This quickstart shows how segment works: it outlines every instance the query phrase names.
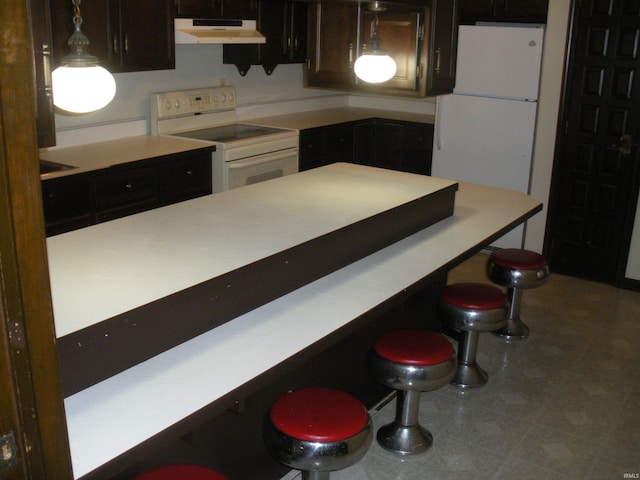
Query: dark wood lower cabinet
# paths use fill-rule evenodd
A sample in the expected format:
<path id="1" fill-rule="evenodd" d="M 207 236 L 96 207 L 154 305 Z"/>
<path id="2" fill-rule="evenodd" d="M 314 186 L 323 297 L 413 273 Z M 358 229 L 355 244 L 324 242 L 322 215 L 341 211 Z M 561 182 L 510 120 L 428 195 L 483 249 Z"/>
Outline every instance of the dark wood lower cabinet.
<path id="1" fill-rule="evenodd" d="M 94 197 L 92 179 L 90 175 L 80 174 L 42 181 L 42 196 L 47 236 L 51 236 L 91 225 L 94 223 Z"/>
<path id="2" fill-rule="evenodd" d="M 304 130 L 300 134 L 300 171 L 328 164 L 342 161 L 427 175 L 431 174 L 432 149 L 434 126 L 429 124 L 381 119 L 373 119 L 359 122 L 352 122 Z"/>
<path id="3" fill-rule="evenodd" d="M 192 152 L 177 154 L 129 163 L 91 172 L 43 180 L 42 185 L 44 217 L 47 236 L 55 235 L 185 200 L 212 193 L 212 168 L 210 147 Z"/>

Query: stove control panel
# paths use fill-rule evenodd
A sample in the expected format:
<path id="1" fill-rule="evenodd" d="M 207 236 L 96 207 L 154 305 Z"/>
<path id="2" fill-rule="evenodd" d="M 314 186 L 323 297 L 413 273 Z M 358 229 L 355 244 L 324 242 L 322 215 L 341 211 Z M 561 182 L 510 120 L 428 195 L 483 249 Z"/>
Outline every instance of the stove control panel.
<path id="1" fill-rule="evenodd" d="M 152 94 L 151 103 L 152 117 L 159 119 L 171 117 L 228 110 L 232 110 L 236 108 L 236 95 L 235 88 L 231 86 L 226 86 L 222 87 L 216 87 L 158 93 Z"/>

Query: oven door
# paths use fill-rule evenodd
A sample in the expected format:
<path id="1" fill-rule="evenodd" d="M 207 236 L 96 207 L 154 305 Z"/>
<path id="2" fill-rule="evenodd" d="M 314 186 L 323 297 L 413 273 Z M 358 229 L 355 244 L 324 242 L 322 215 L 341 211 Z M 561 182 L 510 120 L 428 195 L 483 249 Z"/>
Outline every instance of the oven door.
<path id="1" fill-rule="evenodd" d="M 224 166 L 226 181 L 225 189 L 232 189 L 280 177 L 298 172 L 298 148 L 288 149 L 225 162 Z"/>

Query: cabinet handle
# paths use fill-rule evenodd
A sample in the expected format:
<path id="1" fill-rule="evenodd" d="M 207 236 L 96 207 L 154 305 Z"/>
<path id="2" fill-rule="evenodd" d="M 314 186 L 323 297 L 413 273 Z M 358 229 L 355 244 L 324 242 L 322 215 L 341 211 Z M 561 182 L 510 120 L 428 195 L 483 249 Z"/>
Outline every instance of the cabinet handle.
<path id="1" fill-rule="evenodd" d="M 194 172 L 193 171 L 192 169 L 187 169 L 185 173 L 186 173 L 187 176 L 192 176 Z"/>
<path id="2" fill-rule="evenodd" d="M 130 190 L 132 190 L 134 186 L 132 182 L 129 182 L 125 184 L 125 189 Z"/>
<path id="3" fill-rule="evenodd" d="M 52 81 L 51 78 L 51 53 L 50 48 L 48 44 L 42 44 L 43 67 L 45 88 L 50 90 Z"/>
<path id="4" fill-rule="evenodd" d="M 43 85 L 41 88 L 50 105 L 50 108 L 52 108 L 52 88 L 51 65 L 51 53 L 49 45 L 43 43 L 42 46 L 43 77 Z"/>
<path id="5" fill-rule="evenodd" d="M 113 35 L 112 38 L 112 50 L 115 55 L 119 54 L 119 44 L 118 37 L 115 35 Z"/>
<path id="6" fill-rule="evenodd" d="M 125 34 L 124 37 L 124 54 L 127 55 L 128 55 L 129 51 L 129 38 L 128 34 Z"/>
<path id="7" fill-rule="evenodd" d="M 439 74 L 441 70 L 441 48 L 437 48 L 435 52 L 435 68 L 434 70 L 435 74 Z"/>
<path id="8" fill-rule="evenodd" d="M 353 68 L 353 45 L 354 44 L 350 43 L 348 49 L 348 68 Z"/>

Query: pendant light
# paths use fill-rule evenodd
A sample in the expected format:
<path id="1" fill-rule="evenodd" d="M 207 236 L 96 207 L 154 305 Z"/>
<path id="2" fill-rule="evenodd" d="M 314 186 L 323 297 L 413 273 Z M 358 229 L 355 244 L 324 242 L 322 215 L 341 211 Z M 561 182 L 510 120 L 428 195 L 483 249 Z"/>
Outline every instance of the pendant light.
<path id="1" fill-rule="evenodd" d="M 87 54 L 87 47 L 90 42 L 80 29 L 82 21 L 80 13 L 80 0 L 72 0 L 74 7 L 74 13 L 73 22 L 76 29 L 67 42 L 71 52 L 61 59 L 62 65 L 54 70 L 52 74 L 53 94 L 54 105 L 63 110 L 73 113 L 89 113 L 104 107 L 115 97 L 116 85 L 113 77 L 105 68 L 98 66 L 97 57 Z"/>
<path id="2" fill-rule="evenodd" d="M 396 74 L 396 63 L 385 51 L 380 48 L 381 41 L 377 33 L 377 27 L 378 21 L 377 12 L 384 10 L 377 1 L 369 8 L 374 12 L 374 18 L 371 23 L 371 30 L 369 43 L 363 47 L 363 54 L 358 57 L 354 65 L 354 70 L 357 77 L 366 82 L 371 83 L 381 83 L 389 80 Z"/>

